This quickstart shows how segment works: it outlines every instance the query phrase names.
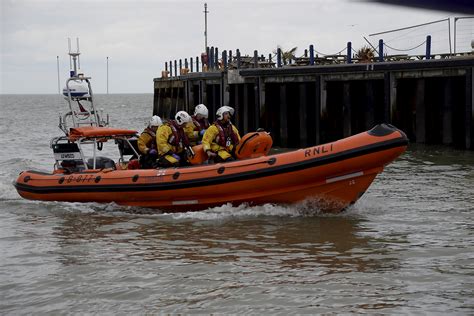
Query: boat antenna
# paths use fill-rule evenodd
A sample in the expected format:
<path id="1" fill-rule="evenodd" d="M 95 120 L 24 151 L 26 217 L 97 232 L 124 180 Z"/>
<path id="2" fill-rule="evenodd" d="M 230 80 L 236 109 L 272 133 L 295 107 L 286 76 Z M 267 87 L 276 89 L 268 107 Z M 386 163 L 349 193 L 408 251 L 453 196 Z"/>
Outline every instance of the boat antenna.
<path id="1" fill-rule="evenodd" d="M 59 63 L 59 56 L 57 56 L 57 72 L 58 88 L 58 95 L 61 95 L 60 82 L 60 78 Z"/>
<path id="2" fill-rule="evenodd" d="M 68 42 L 69 54 L 71 51 L 71 40 L 72 39 L 68 38 Z M 71 58 L 69 58 L 70 66 L 70 70 L 72 69 Z"/>
<path id="3" fill-rule="evenodd" d="M 79 70 L 81 68 L 80 65 L 79 50 L 79 38 L 76 38 L 77 51 L 78 55 L 77 57 L 78 59 L 78 66 Z M 77 76 L 77 73 L 76 74 Z"/>

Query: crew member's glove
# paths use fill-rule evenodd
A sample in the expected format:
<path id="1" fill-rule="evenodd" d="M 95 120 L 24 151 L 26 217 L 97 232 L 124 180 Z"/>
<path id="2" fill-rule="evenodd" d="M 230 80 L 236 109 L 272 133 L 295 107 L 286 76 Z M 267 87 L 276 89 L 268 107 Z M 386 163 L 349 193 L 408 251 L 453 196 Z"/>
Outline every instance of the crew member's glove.
<path id="1" fill-rule="evenodd" d="M 157 155 L 157 150 L 155 149 L 150 149 L 148 153 L 151 155 Z"/>
<path id="2" fill-rule="evenodd" d="M 180 161 L 181 157 L 179 155 L 172 153 L 174 154 L 170 155 L 178 161 Z"/>
<path id="3" fill-rule="evenodd" d="M 213 158 L 217 156 L 218 155 L 210 150 L 209 150 L 207 151 L 206 152 L 206 153 L 209 158 Z"/>

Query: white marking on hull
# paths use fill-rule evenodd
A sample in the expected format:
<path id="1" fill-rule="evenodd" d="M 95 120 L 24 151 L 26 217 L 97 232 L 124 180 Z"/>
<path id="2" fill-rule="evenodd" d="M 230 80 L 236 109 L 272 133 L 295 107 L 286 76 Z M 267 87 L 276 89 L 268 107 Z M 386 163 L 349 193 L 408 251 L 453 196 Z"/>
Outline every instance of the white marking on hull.
<path id="1" fill-rule="evenodd" d="M 182 201 L 174 201 L 173 200 L 172 205 L 183 205 L 198 204 L 198 200 L 184 200 Z"/>
<path id="2" fill-rule="evenodd" d="M 361 170 L 360 172 L 357 172 L 340 176 L 326 179 L 326 183 L 333 183 L 338 181 L 345 180 L 361 176 L 364 174 Z"/>

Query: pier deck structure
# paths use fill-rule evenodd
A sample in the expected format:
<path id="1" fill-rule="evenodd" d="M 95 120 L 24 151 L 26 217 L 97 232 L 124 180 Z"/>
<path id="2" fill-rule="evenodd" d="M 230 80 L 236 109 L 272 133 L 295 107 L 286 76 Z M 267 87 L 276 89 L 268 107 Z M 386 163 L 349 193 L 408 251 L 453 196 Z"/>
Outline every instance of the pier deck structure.
<path id="1" fill-rule="evenodd" d="M 177 74 L 177 62 L 174 63 L 174 76 L 169 76 L 168 64 L 162 78 L 154 78 L 154 102 L 153 113 L 166 118 L 173 117 L 178 110 L 185 110 L 192 114 L 195 105 L 203 103 L 208 107 L 211 122 L 218 107 L 226 104 L 236 109 L 234 120 L 242 134 L 261 128 L 271 132 L 276 146 L 297 148 L 329 142 L 364 131 L 381 122 L 391 123 L 406 132 L 411 142 L 419 143 L 452 145 L 458 148 L 474 149 L 474 103 L 473 99 L 474 65 L 474 55 L 470 53 L 453 56 L 439 56 L 435 58 L 408 58 L 404 56 L 355 63 L 349 58 L 334 56 L 329 63 L 314 55 L 296 60 L 292 64 L 283 66 L 279 58 L 275 64 L 270 57 L 266 60 L 255 52 L 254 57 L 248 58 L 240 57 L 239 51 L 233 59 L 224 51 L 219 63 L 217 49 L 212 48 L 211 62 L 203 63 L 200 72 L 197 57 L 195 71 L 190 73 L 187 60 L 183 69 L 180 61 L 180 74 Z M 172 74 L 172 61 L 169 68 Z"/>

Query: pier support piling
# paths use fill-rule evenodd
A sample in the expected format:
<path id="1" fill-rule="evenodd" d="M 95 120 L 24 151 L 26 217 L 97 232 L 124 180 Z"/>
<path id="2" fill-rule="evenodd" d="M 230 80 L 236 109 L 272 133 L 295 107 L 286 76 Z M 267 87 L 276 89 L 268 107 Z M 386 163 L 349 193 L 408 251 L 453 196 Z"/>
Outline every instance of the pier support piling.
<path id="1" fill-rule="evenodd" d="M 453 129 L 452 127 L 453 111 L 452 88 L 452 78 L 446 78 L 446 82 L 444 86 L 444 92 L 442 110 L 442 143 L 448 145 L 453 144 L 453 137 L 452 133 Z"/>
<path id="2" fill-rule="evenodd" d="M 287 110 L 287 88 L 286 84 L 281 84 L 280 87 L 280 113 L 279 117 L 280 123 L 280 146 L 284 147 L 288 147 L 288 131 Z"/>
<path id="3" fill-rule="evenodd" d="M 471 67 L 467 69 L 465 77 L 466 78 L 465 95 L 465 129 L 464 127 L 465 133 L 465 145 L 466 149 L 474 149 L 474 93 L 473 89 L 474 83 L 474 68 Z"/>
<path id="4" fill-rule="evenodd" d="M 351 136 L 352 129 L 351 127 L 352 115 L 351 106 L 351 102 L 350 83 L 348 82 L 344 82 L 343 85 L 343 112 L 342 110 L 343 116 L 343 137 L 346 137 Z"/>
<path id="5" fill-rule="evenodd" d="M 416 137 L 416 142 L 421 143 L 426 143 L 426 118 L 425 95 L 425 79 L 421 78 L 416 80 L 416 106 L 415 104 L 416 112 L 416 123 L 415 127 L 416 131 L 415 133 Z"/>
<path id="6" fill-rule="evenodd" d="M 307 145 L 307 110 L 307 85 L 308 84 L 304 83 L 299 85 L 299 131 L 300 147 L 306 147 Z"/>

